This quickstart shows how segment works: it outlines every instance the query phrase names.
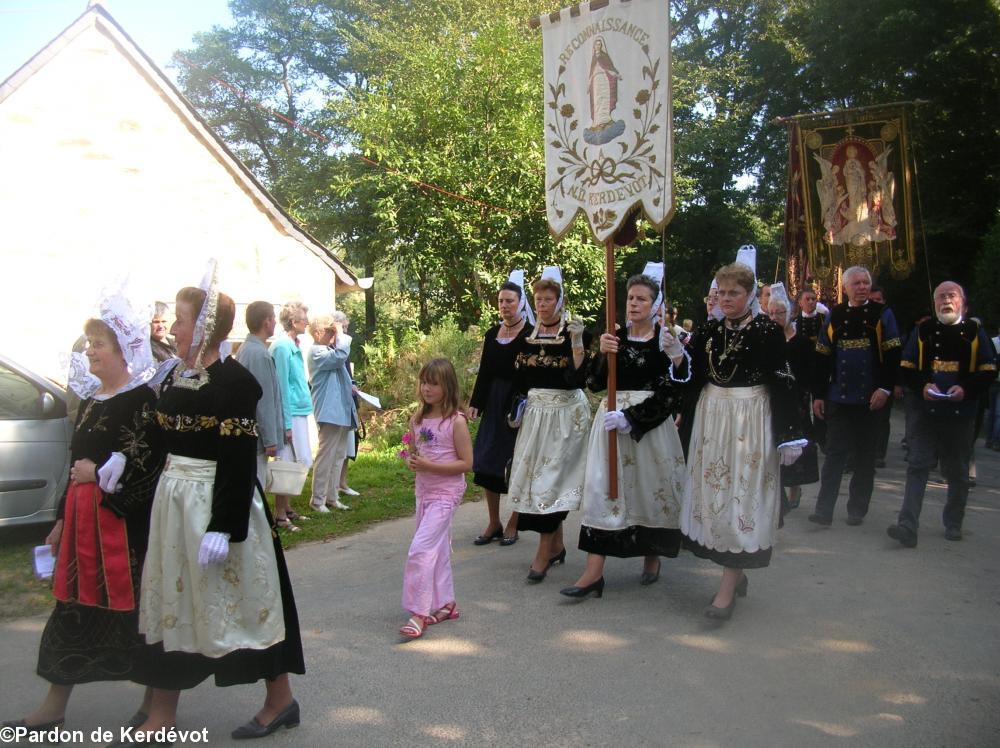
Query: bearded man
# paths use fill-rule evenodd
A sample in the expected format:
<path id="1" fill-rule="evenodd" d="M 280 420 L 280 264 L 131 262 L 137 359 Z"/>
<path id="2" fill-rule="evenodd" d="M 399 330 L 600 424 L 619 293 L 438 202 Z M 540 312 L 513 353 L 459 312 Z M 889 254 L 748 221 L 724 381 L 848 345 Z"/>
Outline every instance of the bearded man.
<path id="1" fill-rule="evenodd" d="M 887 528 L 887 534 L 908 548 L 916 547 L 920 514 L 929 472 L 938 458 L 948 486 L 943 518 L 946 540 L 962 540 L 962 526 L 969 487 L 969 464 L 978 400 L 988 389 L 997 372 L 996 355 L 989 337 L 978 320 L 964 317 L 966 302 L 964 291 L 957 283 L 945 281 L 934 290 L 935 317 L 927 320 L 914 329 L 903 352 L 901 370 L 906 392 L 908 463 L 904 497 L 897 523 Z"/>

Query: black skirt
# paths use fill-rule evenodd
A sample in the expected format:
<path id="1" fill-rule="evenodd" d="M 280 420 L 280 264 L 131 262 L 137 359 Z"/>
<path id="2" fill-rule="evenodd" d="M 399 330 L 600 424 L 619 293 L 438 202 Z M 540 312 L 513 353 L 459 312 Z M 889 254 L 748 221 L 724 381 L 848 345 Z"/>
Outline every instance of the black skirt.
<path id="1" fill-rule="evenodd" d="M 54 685 L 72 685 L 91 682 L 119 680 L 133 680 L 141 663 L 144 639 L 138 630 L 138 610 L 116 611 L 74 603 L 57 601 L 42 634 L 37 661 L 37 674 Z M 129 559 L 131 571 L 134 599 L 139 600 L 138 586 L 141 575 L 141 559 L 132 552 Z"/>
<path id="2" fill-rule="evenodd" d="M 724 567 L 746 569 L 764 568 L 769 566 L 773 548 L 761 549 L 754 552 L 733 552 L 713 550 L 684 536 L 683 547 L 698 557 L 709 560 Z"/>
<path id="3" fill-rule="evenodd" d="M 677 557 L 681 546 L 682 536 L 680 529 L 662 528 L 652 528 L 636 525 L 620 530 L 605 530 L 582 525 L 580 531 L 578 546 L 580 550 L 590 553 L 621 558 L 630 558 L 656 555 L 673 558 Z"/>
<path id="4" fill-rule="evenodd" d="M 818 451 L 817 445 L 811 442 L 803 448 L 802 455 L 793 464 L 780 467 L 781 483 L 783 488 L 812 484 L 819 482 Z"/>
<path id="5" fill-rule="evenodd" d="M 525 531 L 531 531 L 543 534 L 549 534 L 556 531 L 568 515 L 567 511 L 544 514 L 535 514 L 519 513 L 517 528 L 518 532 Z"/>
<path id="6" fill-rule="evenodd" d="M 507 489 L 505 474 L 506 466 L 513 456 L 516 437 L 516 431 L 510 428 L 506 420 L 511 398 L 512 382 L 502 379 L 494 379 L 491 384 L 487 402 L 477 434 L 473 452 L 474 484 L 496 493 L 505 493 Z"/>

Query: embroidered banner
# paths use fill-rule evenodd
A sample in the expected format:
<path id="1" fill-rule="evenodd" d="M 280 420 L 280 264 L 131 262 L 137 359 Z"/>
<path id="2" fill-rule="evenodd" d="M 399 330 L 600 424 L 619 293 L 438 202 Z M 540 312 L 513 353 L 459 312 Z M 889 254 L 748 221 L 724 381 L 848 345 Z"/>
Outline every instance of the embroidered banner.
<path id="1" fill-rule="evenodd" d="M 826 113 L 797 118 L 790 131 L 789 193 L 786 208 L 785 242 L 791 288 L 798 292 L 804 283 L 835 289 L 841 269 L 854 265 L 869 267 L 875 277 L 888 268 L 896 279 L 908 276 L 914 266 L 915 253 L 911 198 L 911 170 L 906 111 L 901 105 L 883 108 Z"/>
<path id="2" fill-rule="evenodd" d="M 594 11 L 586 4 L 542 17 L 545 82 L 546 202 L 548 223 L 553 236 L 560 238 L 569 230 L 578 212 L 584 213 L 595 237 L 602 242 L 611 237 L 635 208 L 640 206 L 648 219 L 658 230 L 666 226 L 673 212 L 670 40 L 667 0 L 612 0 L 605 6 Z"/>

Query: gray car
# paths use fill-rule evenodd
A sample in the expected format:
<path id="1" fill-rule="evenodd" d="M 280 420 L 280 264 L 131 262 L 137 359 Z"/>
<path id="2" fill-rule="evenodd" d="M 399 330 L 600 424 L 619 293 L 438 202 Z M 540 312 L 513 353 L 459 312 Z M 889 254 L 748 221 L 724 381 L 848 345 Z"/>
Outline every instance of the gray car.
<path id="1" fill-rule="evenodd" d="M 68 480 L 72 424 L 68 410 L 68 392 L 60 386 L 27 370 L 0 354 L 0 527 L 54 521 L 60 501 Z"/>

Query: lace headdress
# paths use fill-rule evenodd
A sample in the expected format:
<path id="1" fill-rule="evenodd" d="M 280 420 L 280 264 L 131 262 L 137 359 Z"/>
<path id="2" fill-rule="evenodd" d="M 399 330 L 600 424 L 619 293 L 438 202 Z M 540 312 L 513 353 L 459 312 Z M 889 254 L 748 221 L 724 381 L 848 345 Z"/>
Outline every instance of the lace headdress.
<path id="1" fill-rule="evenodd" d="M 113 331 L 127 367 L 129 381 L 119 392 L 128 390 L 147 383 L 156 371 L 156 364 L 152 354 L 149 340 L 151 309 L 149 305 L 135 303 L 130 297 L 128 290 L 128 277 L 109 283 L 100 293 L 94 317 L 104 322 Z M 69 358 L 68 387 L 82 399 L 90 398 L 101 386 L 100 380 L 90 372 L 88 359 L 83 352 L 73 352 Z"/>

